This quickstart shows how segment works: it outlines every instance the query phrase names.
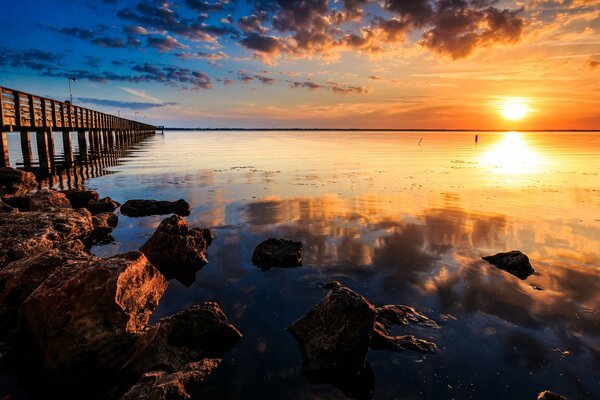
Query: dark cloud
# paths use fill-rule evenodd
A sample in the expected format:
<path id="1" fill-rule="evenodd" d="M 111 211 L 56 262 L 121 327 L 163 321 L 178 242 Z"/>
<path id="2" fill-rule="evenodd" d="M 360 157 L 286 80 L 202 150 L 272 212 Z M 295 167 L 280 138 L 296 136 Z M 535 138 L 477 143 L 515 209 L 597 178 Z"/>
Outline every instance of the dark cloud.
<path id="1" fill-rule="evenodd" d="M 15 68 L 24 67 L 40 71 L 43 71 L 49 68 L 60 64 L 64 56 L 60 54 L 37 49 L 19 50 L 2 49 L 3 57 L 0 58 L 0 66 L 9 66 Z"/>
<path id="2" fill-rule="evenodd" d="M 272 85 L 275 81 L 275 79 L 261 75 L 257 75 L 257 74 L 252 75 L 242 72 L 244 71 L 239 71 L 238 74 L 238 80 L 246 84 L 256 81 L 268 85 Z"/>
<path id="3" fill-rule="evenodd" d="M 271 54 L 277 53 L 282 49 L 282 45 L 281 41 L 277 37 L 271 36 L 267 36 L 255 33 L 251 33 L 240 41 L 240 43 L 249 49 Z"/>
<path id="4" fill-rule="evenodd" d="M 143 110 L 148 109 L 168 106 L 178 104 L 173 102 L 159 103 L 133 102 L 120 101 L 107 99 L 81 98 L 77 98 L 78 102 L 103 106 L 119 108 L 125 108 L 135 110 Z"/>
<path id="5" fill-rule="evenodd" d="M 200 52 L 190 53 L 181 53 L 177 54 L 178 58 L 186 60 L 191 59 L 206 59 L 212 61 L 229 58 L 227 54 L 222 51 L 215 53 Z"/>
<path id="6" fill-rule="evenodd" d="M 125 38 L 107 37 L 102 32 L 106 31 L 107 27 L 98 24 L 93 30 L 89 29 L 84 29 L 76 27 L 66 27 L 58 29 L 52 28 L 48 28 L 54 31 L 64 35 L 84 40 L 101 47 L 110 48 L 124 48 L 133 44 Z"/>
<path id="7" fill-rule="evenodd" d="M 239 28 L 248 33 L 257 33 L 261 34 L 265 33 L 268 29 L 261 25 L 264 21 L 264 16 L 260 16 L 253 14 L 251 15 L 242 17 L 238 20 L 238 24 Z"/>
<path id="8" fill-rule="evenodd" d="M 592 58 L 588 58 L 585 63 L 588 68 L 594 69 L 598 67 L 600 67 L 600 61 L 596 60 Z"/>
<path id="9" fill-rule="evenodd" d="M 219 11 L 223 10 L 226 3 L 210 3 L 206 1 L 194 0 L 185 0 L 186 5 L 192 9 L 199 12 L 204 12 Z"/>
<path id="10" fill-rule="evenodd" d="M 147 38 L 147 46 L 157 49 L 161 52 L 167 52 L 176 49 L 183 49 L 188 47 L 180 43 L 174 38 L 170 36 L 162 37 L 158 37 L 152 36 Z"/>
<path id="11" fill-rule="evenodd" d="M 86 40 L 90 40 L 96 37 L 96 33 L 93 31 L 88 29 L 84 29 L 73 27 L 69 28 L 61 28 L 56 30 L 56 32 L 69 36 L 70 36 Z"/>
<path id="12" fill-rule="evenodd" d="M 95 38 L 90 42 L 101 47 L 110 48 L 123 48 L 127 47 L 127 43 L 124 40 L 116 38 L 101 37 Z"/>
<path id="13" fill-rule="evenodd" d="M 332 90 L 336 94 L 365 94 L 369 92 L 366 88 L 357 86 L 345 86 L 335 82 L 329 81 L 324 84 L 320 84 L 312 81 L 288 81 L 291 88 L 306 88 L 312 91 L 318 90 L 323 88 Z"/>

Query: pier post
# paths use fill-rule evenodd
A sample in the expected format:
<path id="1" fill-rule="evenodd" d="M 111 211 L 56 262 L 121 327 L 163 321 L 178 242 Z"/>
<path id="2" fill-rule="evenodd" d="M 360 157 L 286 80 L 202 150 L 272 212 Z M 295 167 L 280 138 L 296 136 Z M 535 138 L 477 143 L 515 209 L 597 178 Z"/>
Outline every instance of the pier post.
<path id="1" fill-rule="evenodd" d="M 67 165 L 71 165 L 73 162 L 73 153 L 71 136 L 71 132 L 68 130 L 63 130 L 62 132 L 62 136 L 64 155 L 64 160 Z"/>
<path id="2" fill-rule="evenodd" d="M 88 152 L 88 147 L 86 139 L 86 134 L 84 130 L 78 130 L 77 132 L 77 136 L 79 152 L 79 157 L 86 161 Z"/>
<path id="3" fill-rule="evenodd" d="M 0 167 L 9 167 L 10 165 L 7 136 L 6 132 L 0 132 Z"/>
<path id="4" fill-rule="evenodd" d="M 39 163 L 41 169 L 49 173 L 51 167 L 50 158 L 50 151 L 48 143 L 48 135 L 46 130 L 40 130 L 36 132 L 36 137 L 38 153 Z"/>
<path id="5" fill-rule="evenodd" d="M 33 160 L 32 153 L 30 135 L 30 131 L 20 131 L 20 137 L 21 149 L 23 158 L 23 162 L 26 167 L 30 168 L 32 164 Z"/>

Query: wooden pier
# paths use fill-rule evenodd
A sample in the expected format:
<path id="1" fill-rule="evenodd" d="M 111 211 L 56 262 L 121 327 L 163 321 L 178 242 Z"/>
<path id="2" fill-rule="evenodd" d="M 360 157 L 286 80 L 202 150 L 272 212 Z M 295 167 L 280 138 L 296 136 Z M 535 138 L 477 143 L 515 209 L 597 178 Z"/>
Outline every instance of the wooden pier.
<path id="1" fill-rule="evenodd" d="M 55 173 L 57 164 L 66 167 L 85 164 L 94 159 L 94 164 L 106 158 L 113 158 L 126 148 L 155 134 L 156 130 L 154 126 L 103 113 L 63 102 L 34 95 L 16 90 L 0 87 L 0 167 L 10 166 L 7 133 L 18 132 L 20 136 L 20 146 L 22 158 L 21 168 L 44 172 L 49 175 Z M 55 132 L 62 135 L 63 151 L 58 160 L 54 149 Z M 37 159 L 34 164 L 31 142 L 31 134 L 35 135 Z M 74 153 L 73 139 L 77 141 L 77 154 Z"/>

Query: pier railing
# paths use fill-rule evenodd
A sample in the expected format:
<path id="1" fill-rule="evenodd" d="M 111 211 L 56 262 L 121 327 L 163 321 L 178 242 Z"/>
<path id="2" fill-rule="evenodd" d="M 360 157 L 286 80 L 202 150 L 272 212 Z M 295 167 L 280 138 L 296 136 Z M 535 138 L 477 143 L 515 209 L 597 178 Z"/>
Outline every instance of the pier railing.
<path id="1" fill-rule="evenodd" d="M 19 132 L 21 137 L 21 149 L 24 167 L 32 166 L 32 156 L 30 135 L 33 131 L 36 135 L 38 166 L 44 170 L 49 170 L 55 162 L 54 145 L 54 132 L 58 131 L 62 133 L 64 153 L 64 164 L 74 163 L 71 132 L 77 132 L 78 149 L 80 158 L 86 158 L 88 153 L 110 150 L 117 145 L 135 143 L 155 133 L 155 127 L 141 122 L 126 119 L 71 104 L 3 87 L 0 87 L 0 167 L 10 165 L 7 136 L 7 132 Z"/>

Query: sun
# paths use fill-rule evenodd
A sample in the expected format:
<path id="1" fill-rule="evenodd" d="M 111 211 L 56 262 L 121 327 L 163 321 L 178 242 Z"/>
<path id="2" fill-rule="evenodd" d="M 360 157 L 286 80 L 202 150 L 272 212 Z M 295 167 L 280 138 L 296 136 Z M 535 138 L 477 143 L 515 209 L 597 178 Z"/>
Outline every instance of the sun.
<path id="1" fill-rule="evenodd" d="M 499 110 L 502 115 L 506 118 L 514 121 L 523 119 L 531 110 L 531 109 L 525 100 L 520 98 L 507 98 L 499 104 Z"/>

